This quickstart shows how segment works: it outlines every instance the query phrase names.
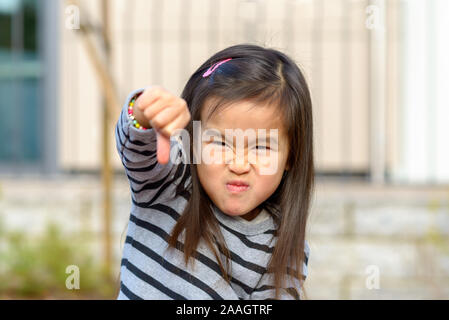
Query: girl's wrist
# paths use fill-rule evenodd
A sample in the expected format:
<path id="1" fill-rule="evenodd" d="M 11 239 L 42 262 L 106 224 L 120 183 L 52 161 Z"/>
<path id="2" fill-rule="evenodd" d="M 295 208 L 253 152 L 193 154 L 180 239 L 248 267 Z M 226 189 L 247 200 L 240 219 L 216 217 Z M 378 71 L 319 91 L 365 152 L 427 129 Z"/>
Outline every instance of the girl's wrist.
<path id="1" fill-rule="evenodd" d="M 142 130 L 147 130 L 151 128 L 149 121 L 148 122 L 143 114 L 139 109 L 135 107 L 137 98 L 139 97 L 141 93 L 137 93 L 134 97 L 131 98 L 129 103 L 128 106 L 128 116 L 131 121 L 132 121 L 132 125 L 136 128 Z"/>

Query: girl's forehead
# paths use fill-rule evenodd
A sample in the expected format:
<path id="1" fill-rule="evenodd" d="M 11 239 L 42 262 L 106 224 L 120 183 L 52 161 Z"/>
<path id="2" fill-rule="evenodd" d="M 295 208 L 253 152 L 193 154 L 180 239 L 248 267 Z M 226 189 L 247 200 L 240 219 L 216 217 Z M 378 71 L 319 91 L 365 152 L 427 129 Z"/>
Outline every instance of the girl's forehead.
<path id="1" fill-rule="evenodd" d="M 213 110 L 213 104 L 205 104 L 205 105 L 201 113 L 201 120 L 204 125 L 209 128 L 226 129 L 240 129 L 244 130 L 249 129 L 277 129 L 282 131 L 284 127 L 284 120 L 277 105 L 269 104 L 259 104 L 249 101 L 241 101 L 220 108 L 216 110 L 211 114 Z"/>

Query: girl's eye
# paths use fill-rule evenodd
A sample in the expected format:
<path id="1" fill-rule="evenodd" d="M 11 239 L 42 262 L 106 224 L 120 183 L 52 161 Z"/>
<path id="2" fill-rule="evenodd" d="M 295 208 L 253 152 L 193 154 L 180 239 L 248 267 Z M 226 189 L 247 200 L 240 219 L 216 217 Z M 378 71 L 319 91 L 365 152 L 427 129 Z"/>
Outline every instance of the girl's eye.
<path id="1" fill-rule="evenodd" d="M 226 146 L 225 142 L 221 141 L 214 141 L 211 143 L 216 144 L 218 144 L 222 146 Z"/>
<path id="2" fill-rule="evenodd" d="M 221 141 L 212 141 L 213 144 L 221 145 L 221 146 L 225 147 L 227 146 L 225 142 Z M 256 146 L 256 149 L 260 150 L 267 149 L 265 150 L 270 150 L 270 147 L 266 146 L 258 146 L 260 145 Z"/>

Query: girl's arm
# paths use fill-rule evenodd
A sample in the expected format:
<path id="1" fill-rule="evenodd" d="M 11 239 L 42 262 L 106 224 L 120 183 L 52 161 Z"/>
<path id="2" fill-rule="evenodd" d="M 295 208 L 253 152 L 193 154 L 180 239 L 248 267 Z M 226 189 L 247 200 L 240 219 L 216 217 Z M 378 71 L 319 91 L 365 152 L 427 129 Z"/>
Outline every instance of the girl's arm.
<path id="1" fill-rule="evenodd" d="M 167 164 L 162 164 L 157 161 L 157 134 L 154 128 L 146 130 L 137 129 L 133 124 L 128 114 L 128 107 L 132 98 L 145 90 L 140 89 L 131 93 L 127 98 L 124 104 L 115 128 L 116 146 L 118 153 L 126 172 L 134 197 L 135 202 L 140 202 L 139 198 L 150 200 L 164 184 L 169 179 L 173 177 L 178 166 L 169 160 Z M 170 139 L 170 152 L 176 155 L 180 156 L 180 152 L 181 144 L 175 139 Z"/>

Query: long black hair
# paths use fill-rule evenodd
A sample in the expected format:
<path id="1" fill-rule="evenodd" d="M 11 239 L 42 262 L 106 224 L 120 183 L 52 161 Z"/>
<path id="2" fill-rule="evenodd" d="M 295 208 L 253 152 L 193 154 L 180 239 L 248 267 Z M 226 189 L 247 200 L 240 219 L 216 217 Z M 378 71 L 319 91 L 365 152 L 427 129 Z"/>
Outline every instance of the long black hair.
<path id="1" fill-rule="evenodd" d="M 259 103 L 274 103 L 282 114 L 290 148 L 287 163 L 289 167 L 276 190 L 262 205 L 273 217 L 278 227 L 275 236 L 277 240 L 266 272 L 274 273 L 274 283 L 277 299 L 280 289 L 284 288 L 286 277 L 291 276 L 298 279 L 303 290 L 303 264 L 305 260 L 305 233 L 314 181 L 313 135 L 312 104 L 309 90 L 305 78 L 296 63 L 285 54 L 276 50 L 249 44 L 241 44 L 229 47 L 215 54 L 200 66 L 189 79 L 182 93 L 182 98 L 187 102 L 192 118 L 186 129 L 190 136 L 190 159 L 193 159 L 193 121 L 201 121 L 201 111 L 207 98 L 213 98 L 216 103 L 211 114 L 232 103 L 244 100 Z M 202 237 L 216 257 L 225 280 L 230 282 L 230 254 L 211 207 L 212 203 L 202 186 L 198 177 L 196 164 L 190 161 L 182 182 L 177 187 L 176 195 L 189 195 L 187 205 L 172 231 L 169 240 L 170 247 L 176 248 L 178 236 L 185 230 L 184 249 L 185 264 L 194 255 L 199 242 Z M 203 78 L 204 72 L 214 64 L 228 58 L 233 58 L 219 67 L 209 77 Z M 220 260 L 220 251 L 225 257 L 225 261 Z"/>

